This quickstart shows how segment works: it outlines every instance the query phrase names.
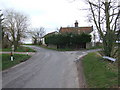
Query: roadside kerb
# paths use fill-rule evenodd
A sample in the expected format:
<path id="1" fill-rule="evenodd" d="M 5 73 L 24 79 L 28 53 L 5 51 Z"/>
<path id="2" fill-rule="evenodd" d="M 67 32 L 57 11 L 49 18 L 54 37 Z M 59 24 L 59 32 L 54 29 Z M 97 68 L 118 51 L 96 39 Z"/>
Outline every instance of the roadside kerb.
<path id="1" fill-rule="evenodd" d="M 73 62 L 78 62 L 81 58 L 87 55 L 88 53 L 85 52 L 85 53 L 77 57 L 75 61 Z"/>
<path id="2" fill-rule="evenodd" d="M 87 88 L 87 86 L 84 74 L 82 62 L 82 60 L 81 62 L 82 58 L 88 54 L 87 52 L 83 52 L 85 53 L 77 57 L 78 58 L 74 61 L 76 64 L 78 75 L 79 84 L 79 88 Z"/>

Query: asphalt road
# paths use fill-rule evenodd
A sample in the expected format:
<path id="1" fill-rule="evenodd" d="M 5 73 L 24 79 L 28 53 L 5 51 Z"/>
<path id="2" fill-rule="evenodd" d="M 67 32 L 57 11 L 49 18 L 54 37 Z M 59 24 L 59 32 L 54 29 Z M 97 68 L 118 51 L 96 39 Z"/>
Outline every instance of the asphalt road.
<path id="1" fill-rule="evenodd" d="M 74 60 L 78 58 L 76 57 L 83 54 L 83 52 L 61 52 L 50 50 L 49 50 L 34 46 L 30 46 L 33 48 L 38 51 L 37 52 L 37 53 L 33 55 L 30 59 L 25 62 L 22 63 L 2 72 L 2 77 L 3 81 L 2 84 L 3 88 L 79 88 L 78 78 L 77 75 L 77 71 Z"/>

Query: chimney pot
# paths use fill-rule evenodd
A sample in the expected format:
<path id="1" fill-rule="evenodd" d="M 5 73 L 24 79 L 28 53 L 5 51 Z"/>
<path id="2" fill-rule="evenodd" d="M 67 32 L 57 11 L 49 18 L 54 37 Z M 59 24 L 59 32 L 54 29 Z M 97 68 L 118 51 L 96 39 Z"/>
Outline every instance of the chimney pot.
<path id="1" fill-rule="evenodd" d="M 78 27 L 78 23 L 76 19 L 75 26 L 76 27 Z"/>

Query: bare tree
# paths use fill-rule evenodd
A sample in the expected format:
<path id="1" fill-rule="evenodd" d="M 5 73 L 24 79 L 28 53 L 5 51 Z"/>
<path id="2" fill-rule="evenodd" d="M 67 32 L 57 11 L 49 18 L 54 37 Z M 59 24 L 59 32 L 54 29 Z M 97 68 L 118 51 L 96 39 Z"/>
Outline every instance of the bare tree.
<path id="1" fill-rule="evenodd" d="M 118 19 L 120 14 L 120 10 L 118 10 L 118 7 L 120 7 L 118 4 L 117 0 L 85 0 L 89 5 L 91 13 L 91 17 L 92 15 L 91 19 L 94 23 L 97 29 L 101 39 L 103 43 L 103 50 L 105 55 L 110 56 L 114 56 L 118 49 L 115 50 L 117 38 L 116 32 L 118 31 L 117 26 Z"/>
<path id="2" fill-rule="evenodd" d="M 16 50 L 20 43 L 22 38 L 25 38 L 25 34 L 27 31 L 28 25 L 29 27 L 28 21 L 28 17 L 22 13 L 18 12 L 14 10 L 10 9 L 11 10 L 6 10 L 4 11 L 4 15 L 5 19 L 4 20 L 4 24 L 3 24 L 5 28 L 5 31 L 9 37 L 9 38 L 14 46 L 15 46 L 15 50 Z"/>
<path id="3" fill-rule="evenodd" d="M 56 28 L 56 30 L 58 33 L 60 29 L 58 28 Z"/>
<path id="4" fill-rule="evenodd" d="M 42 39 L 45 34 L 45 29 L 42 27 L 38 28 L 34 28 L 34 31 L 31 31 L 33 42 L 33 44 L 36 44 L 41 45 L 42 43 Z"/>
<path id="5" fill-rule="evenodd" d="M 2 45 L 2 24 L 1 26 L 3 19 L 2 18 L 3 14 L 0 13 L 0 49 Z M 1 10 L 0 9 L 0 11 L 1 11 Z"/>

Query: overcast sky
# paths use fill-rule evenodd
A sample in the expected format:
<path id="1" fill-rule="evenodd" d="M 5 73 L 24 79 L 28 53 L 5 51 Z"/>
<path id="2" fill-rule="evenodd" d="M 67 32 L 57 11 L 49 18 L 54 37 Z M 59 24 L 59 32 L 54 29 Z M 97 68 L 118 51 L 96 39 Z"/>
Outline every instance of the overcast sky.
<path id="1" fill-rule="evenodd" d="M 56 28 L 71 26 L 75 26 L 74 25 L 75 20 L 78 20 L 79 24 L 79 26 L 92 26 L 87 22 L 87 18 L 86 17 L 88 13 L 86 12 L 88 11 L 79 10 L 86 8 L 86 4 L 83 2 L 84 0 L 53 0 L 0 0 L 0 9 L 4 10 L 5 9 L 12 8 L 18 11 L 23 12 L 29 16 L 31 21 L 31 27 L 39 27 L 41 26 L 45 28 L 46 29 L 46 33 L 48 33 L 56 30 Z"/>
<path id="2" fill-rule="evenodd" d="M 42 26 L 46 28 L 47 30 L 47 32 L 49 32 L 53 31 L 57 28 L 61 27 L 72 26 L 74 25 L 75 20 L 78 20 L 79 24 L 79 26 L 89 26 L 90 24 L 89 25 L 86 19 L 86 11 L 83 11 L 79 9 L 86 8 L 86 4 L 82 1 L 84 0 L 75 0 L 77 1 L 71 0 L 0 0 L 0 8 L 3 9 L 13 8 L 13 9 L 24 12 L 25 13 L 30 16 L 31 22 L 31 26 L 34 27 L 38 27 Z M 72 2 L 73 1 L 75 2 Z"/>

